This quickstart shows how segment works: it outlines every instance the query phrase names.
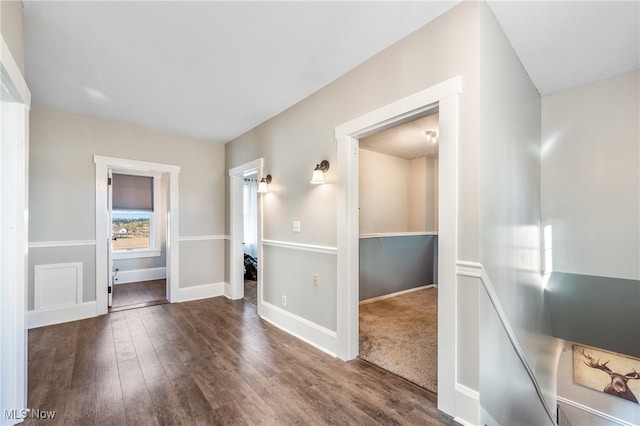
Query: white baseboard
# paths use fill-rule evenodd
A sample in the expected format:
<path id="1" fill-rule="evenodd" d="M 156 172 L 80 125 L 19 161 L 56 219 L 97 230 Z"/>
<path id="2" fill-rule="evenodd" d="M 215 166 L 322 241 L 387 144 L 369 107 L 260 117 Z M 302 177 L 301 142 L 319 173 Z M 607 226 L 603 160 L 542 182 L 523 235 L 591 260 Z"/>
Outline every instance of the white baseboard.
<path id="1" fill-rule="evenodd" d="M 621 419 L 595 409 L 584 405 L 569 399 L 559 396 L 557 396 L 558 403 L 562 403 L 572 407 L 592 416 L 598 417 L 612 423 L 617 424 L 623 426 L 634 426 L 635 423 L 631 423 Z M 640 420 L 640 417 L 637 419 Z"/>
<path id="2" fill-rule="evenodd" d="M 269 303 L 261 302 L 259 309 L 259 313 L 261 318 L 301 340 L 332 356 L 336 357 L 337 349 L 337 333 Z"/>
<path id="3" fill-rule="evenodd" d="M 389 294 L 379 296 L 363 300 L 359 302 L 360 305 L 374 302 L 390 298 L 409 293 L 424 289 L 437 287 L 436 283 L 408 289 Z"/>
<path id="4" fill-rule="evenodd" d="M 455 383 L 455 398 L 456 414 L 455 421 L 465 426 L 472 426 L 479 425 L 481 420 L 480 415 L 480 407 L 479 392 L 458 383 Z"/>
<path id="5" fill-rule="evenodd" d="M 171 302 L 182 302 L 207 298 L 220 296 L 224 296 L 225 282 L 217 282 L 219 283 L 214 283 L 195 286 L 182 288 L 178 288 L 178 293 Z"/>
<path id="6" fill-rule="evenodd" d="M 27 311 L 27 326 L 29 329 L 56 324 L 84 319 L 94 317 L 96 316 L 96 301 L 91 301 L 74 305 L 50 309 L 34 310 Z"/>
<path id="7" fill-rule="evenodd" d="M 118 271 L 115 277 L 116 278 L 115 285 L 137 282 L 153 280 L 166 278 L 166 267 L 159 267 L 157 268 L 140 269 L 134 270 Z"/>

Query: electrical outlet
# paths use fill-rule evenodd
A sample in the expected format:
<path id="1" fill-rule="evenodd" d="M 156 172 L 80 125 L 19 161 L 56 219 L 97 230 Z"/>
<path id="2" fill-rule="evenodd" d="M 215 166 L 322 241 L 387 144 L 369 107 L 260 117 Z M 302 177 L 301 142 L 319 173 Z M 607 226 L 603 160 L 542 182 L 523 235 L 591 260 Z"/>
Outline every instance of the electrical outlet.
<path id="1" fill-rule="evenodd" d="M 287 300 L 286 295 L 282 295 L 282 305 L 285 306 L 287 305 Z"/>
<path id="2" fill-rule="evenodd" d="M 319 278 L 318 274 L 314 273 L 313 276 L 313 284 L 314 286 L 318 286 L 319 284 Z"/>

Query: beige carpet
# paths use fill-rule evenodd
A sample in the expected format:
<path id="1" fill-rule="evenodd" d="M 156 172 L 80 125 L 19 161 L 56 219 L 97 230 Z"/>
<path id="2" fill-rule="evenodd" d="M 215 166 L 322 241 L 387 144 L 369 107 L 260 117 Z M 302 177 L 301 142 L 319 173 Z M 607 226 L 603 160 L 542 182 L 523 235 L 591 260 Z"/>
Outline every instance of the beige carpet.
<path id="1" fill-rule="evenodd" d="M 437 288 L 429 288 L 386 299 L 360 305 L 360 357 L 433 392 L 437 392 Z"/>

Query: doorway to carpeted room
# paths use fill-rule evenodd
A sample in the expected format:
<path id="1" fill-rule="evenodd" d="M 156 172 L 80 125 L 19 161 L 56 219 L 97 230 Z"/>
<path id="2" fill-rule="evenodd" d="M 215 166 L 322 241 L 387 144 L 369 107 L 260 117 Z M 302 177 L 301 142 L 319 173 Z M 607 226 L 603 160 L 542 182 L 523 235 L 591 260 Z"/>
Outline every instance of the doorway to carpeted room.
<path id="1" fill-rule="evenodd" d="M 423 116 L 359 139 L 359 357 L 437 394 L 438 358 L 438 287 L 439 171 L 439 117 L 438 108 L 427 110 Z"/>

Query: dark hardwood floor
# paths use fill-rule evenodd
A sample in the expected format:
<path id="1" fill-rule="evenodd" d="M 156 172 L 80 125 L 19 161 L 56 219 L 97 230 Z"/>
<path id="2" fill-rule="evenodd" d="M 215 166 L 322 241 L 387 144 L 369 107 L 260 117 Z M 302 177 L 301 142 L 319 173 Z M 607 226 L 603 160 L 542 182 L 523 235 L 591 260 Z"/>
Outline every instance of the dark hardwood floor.
<path id="1" fill-rule="evenodd" d="M 259 319 L 252 305 L 219 297 L 183 303 L 160 305 L 112 313 L 101 317 L 29 330 L 28 405 L 33 409 L 57 411 L 54 420 L 27 420 L 26 424 L 68 425 L 75 424 L 148 425 L 263 424 L 267 425 L 376 424 L 454 425 L 453 419 L 437 410 L 433 394 L 361 360 L 342 362 Z"/>
<path id="2" fill-rule="evenodd" d="M 113 285 L 112 306 L 110 310 L 112 312 L 125 309 L 139 307 L 143 307 L 151 304 L 166 303 L 166 279 L 159 279 L 140 282 Z"/>

